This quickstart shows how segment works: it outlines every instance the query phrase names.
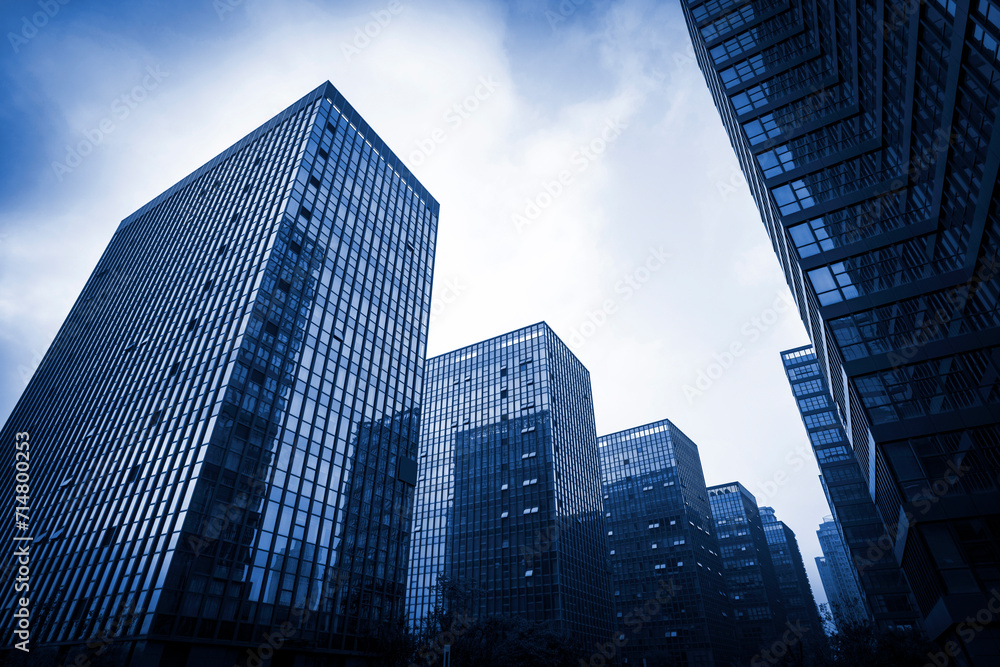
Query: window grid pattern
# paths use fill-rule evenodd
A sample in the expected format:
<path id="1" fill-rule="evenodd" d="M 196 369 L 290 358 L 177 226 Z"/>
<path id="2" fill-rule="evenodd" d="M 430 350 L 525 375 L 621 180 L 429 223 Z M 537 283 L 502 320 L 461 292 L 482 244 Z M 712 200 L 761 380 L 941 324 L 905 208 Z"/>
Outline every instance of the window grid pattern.
<path id="1" fill-rule="evenodd" d="M 719 549 L 697 446 L 668 420 L 662 421 L 599 437 L 605 513 L 612 533 L 609 542 L 615 592 L 616 632 L 630 638 L 621 655 L 631 663 L 640 663 L 646 655 L 670 656 L 680 661 L 684 655 L 695 664 L 723 664 L 735 658 L 737 651 L 733 610 L 728 598 Z M 663 606 L 665 610 L 635 632 L 635 610 L 660 595 L 664 582 L 673 584 L 674 592 Z"/>
<path id="2" fill-rule="evenodd" d="M 583 640 L 594 641 L 611 636 L 610 577 L 606 561 L 607 537 L 600 502 L 600 477 L 589 373 L 544 322 L 427 360 L 425 412 L 423 416 L 414 533 L 407 604 L 409 622 L 416 627 L 435 609 L 452 603 L 439 597 L 438 580 L 444 575 L 469 591 L 468 608 L 459 610 L 477 616 L 508 614 L 549 622 Z"/>
<path id="3" fill-rule="evenodd" d="M 849 575 L 853 583 L 834 586 L 824 579 L 824 587 L 831 602 L 835 602 L 834 615 L 843 620 L 873 619 L 882 627 L 912 627 L 916 624 L 917 611 L 902 572 L 894 558 L 871 560 L 871 535 L 876 535 L 874 542 L 894 533 L 894 526 L 887 526 L 880 517 L 868 488 L 861 466 L 868 458 L 859 459 L 847 435 L 843 420 L 824 379 L 805 379 L 809 375 L 797 372 L 798 368 L 809 366 L 814 356 L 812 346 L 782 352 L 783 363 L 791 386 L 798 399 L 800 412 L 819 464 L 823 486 L 833 515 L 831 520 L 845 534 L 843 539 L 848 556 L 846 573 L 835 569 L 844 567 L 835 549 L 825 554 L 828 562 L 826 566 L 834 568 L 840 580 Z M 891 612 L 878 612 L 872 602 L 876 598 L 903 599 Z M 888 511 L 897 517 L 900 510 L 897 506 Z M 829 424 L 836 424 L 836 428 L 830 429 Z"/>
<path id="4" fill-rule="evenodd" d="M 114 619 L 129 618 L 120 638 L 133 648 L 147 637 L 174 647 L 176 657 L 197 662 L 205 641 L 224 648 L 233 659 L 298 611 L 309 609 L 296 632 L 302 651 L 371 651 L 371 630 L 382 620 L 402 617 L 412 484 L 404 472 L 415 451 L 438 206 L 331 84 L 326 83 L 122 222 L 4 430 L 29 430 L 39 442 L 34 478 L 38 562 L 47 564 L 33 585 L 52 608 L 38 629 L 39 641 L 85 641 Z"/>
<path id="5" fill-rule="evenodd" d="M 988 443 L 987 428 L 998 422 L 996 336 L 1000 295 L 997 262 L 1000 245 L 1000 193 L 995 152 L 1000 89 L 1000 7 L 995 0 L 917 2 L 910 12 L 869 0 L 847 3 L 789 1 L 784 8 L 756 2 L 750 12 L 741 0 L 682 3 L 696 55 L 783 269 L 803 311 L 813 342 L 828 361 L 822 368 L 847 419 L 855 450 L 863 454 L 862 473 L 885 521 L 894 523 L 912 495 L 911 478 L 899 479 L 887 449 L 925 437 Z M 1000 566 L 1000 558 L 958 548 L 952 552 L 967 574 L 959 575 L 949 558 L 934 556 L 936 540 L 966 515 L 956 509 L 912 526 L 898 547 L 922 614 L 953 606 L 945 596 L 977 594 L 979 607 L 991 596 L 981 565 Z M 954 507 L 977 507 L 974 516 L 991 524 L 999 520 L 991 505 L 973 496 L 996 469 L 989 447 L 966 455 L 983 467 L 968 484 L 953 484 Z M 965 659 L 990 665 L 1000 660 L 1000 633 L 987 642 L 967 642 L 948 629 L 936 640 L 957 642 Z M 831 58 L 825 79 L 803 90 L 781 84 L 807 74 L 809 64 Z M 872 597 L 874 608 L 900 610 L 903 606 L 882 594 Z M 954 628 L 964 619 L 956 615 L 933 625 Z M 783 51 L 799 39 L 813 48 Z M 886 611 L 883 627 L 899 627 Z"/>
<path id="6" fill-rule="evenodd" d="M 786 614 L 781 598 L 778 582 L 755 498 L 741 483 L 735 483 L 708 487 L 708 495 L 719 541 L 725 576 L 736 619 L 737 638 L 747 658 L 769 645 L 779 636 L 785 626 Z"/>
<path id="7" fill-rule="evenodd" d="M 760 507 L 760 515 L 778 583 L 780 595 L 788 622 L 809 628 L 809 633 L 803 640 L 809 652 L 813 652 L 818 648 L 816 644 L 823 635 L 821 621 L 805 568 L 804 563 L 794 532 L 783 522 L 777 519 L 774 509 L 769 507 Z"/>

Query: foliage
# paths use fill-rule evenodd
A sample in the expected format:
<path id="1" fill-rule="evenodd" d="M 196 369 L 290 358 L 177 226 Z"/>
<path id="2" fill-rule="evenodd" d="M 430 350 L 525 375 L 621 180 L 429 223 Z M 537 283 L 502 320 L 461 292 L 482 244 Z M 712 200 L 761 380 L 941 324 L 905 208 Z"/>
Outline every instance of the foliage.
<path id="1" fill-rule="evenodd" d="M 586 651 L 585 647 L 544 624 L 534 623 L 520 617 L 495 615 L 477 619 L 471 625 L 455 642 L 452 648 L 452 667 L 506 667 L 513 665 L 528 667 L 571 667 L 577 665 Z"/>
<path id="2" fill-rule="evenodd" d="M 829 638 L 829 648 L 815 660 L 815 667 L 882 667 L 889 665 L 896 667 L 922 667 L 928 663 L 928 654 L 936 650 L 933 644 L 912 633 L 896 632 L 879 629 L 868 620 L 854 620 L 847 614 L 839 614 L 836 628 Z M 829 609 L 823 609 L 824 624 L 828 627 L 833 623 L 833 616 Z"/>
<path id="3" fill-rule="evenodd" d="M 445 645 L 450 646 L 451 667 L 507 667 L 514 665 L 529 667 L 575 667 L 586 652 L 585 647 L 545 624 L 531 622 L 521 617 L 494 615 L 473 619 L 467 612 L 478 589 L 474 583 L 441 576 L 437 583 L 439 604 L 415 633 L 400 623 L 379 632 L 379 664 L 388 667 L 406 667 L 410 665 L 443 665 Z"/>

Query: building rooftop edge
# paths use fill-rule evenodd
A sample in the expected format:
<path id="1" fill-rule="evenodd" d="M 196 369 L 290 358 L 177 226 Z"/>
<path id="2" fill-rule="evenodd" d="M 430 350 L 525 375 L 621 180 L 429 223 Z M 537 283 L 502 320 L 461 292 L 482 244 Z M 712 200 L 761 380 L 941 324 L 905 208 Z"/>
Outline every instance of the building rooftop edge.
<path id="1" fill-rule="evenodd" d="M 357 129 L 364 138 L 380 149 L 380 154 L 386 161 L 417 194 L 423 196 L 434 215 L 439 215 L 440 203 L 428 192 L 426 188 L 405 165 L 399 157 L 381 138 L 331 82 L 327 80 L 270 118 L 199 167 L 165 190 L 122 220 L 115 232 L 121 230 L 146 213 L 198 179 L 291 116 L 321 99 L 327 98 L 344 116 L 356 116 Z"/>

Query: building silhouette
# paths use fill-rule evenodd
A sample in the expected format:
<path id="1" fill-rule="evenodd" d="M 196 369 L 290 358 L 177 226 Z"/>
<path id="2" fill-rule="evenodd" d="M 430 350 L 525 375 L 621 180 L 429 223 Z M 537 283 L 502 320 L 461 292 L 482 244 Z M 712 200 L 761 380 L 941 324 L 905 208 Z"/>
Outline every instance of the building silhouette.
<path id="1" fill-rule="evenodd" d="M 821 618 L 814 598 L 794 531 L 783 522 L 777 519 L 774 509 L 769 507 L 760 507 L 760 515 L 779 587 L 779 591 L 788 623 L 805 631 L 801 641 L 802 651 L 796 646 L 790 646 L 791 652 L 806 659 L 817 655 L 818 650 L 825 646 L 825 635 Z"/>
<path id="2" fill-rule="evenodd" d="M 663 664 L 704 667 L 730 664 L 737 656 L 734 612 L 727 593 L 719 547 L 697 446 L 667 419 L 599 437 L 604 493 L 604 507 L 608 530 L 618 641 L 622 644 L 619 657 L 628 665 Z"/>
<path id="3" fill-rule="evenodd" d="M 817 557 L 817 563 L 834 622 L 840 627 L 865 623 L 871 621 L 871 612 L 865 604 L 862 589 L 858 581 L 857 573 L 851 562 L 838 525 L 831 517 L 826 517 L 817 532 L 823 557 Z"/>
<path id="4" fill-rule="evenodd" d="M 777 577 L 755 497 L 739 482 L 712 486 L 707 489 L 724 567 L 724 576 L 736 618 L 737 638 L 742 658 L 748 659 L 780 639 L 785 630 L 786 616 Z"/>
<path id="5" fill-rule="evenodd" d="M 817 362 L 830 385 L 869 491 L 888 530 L 893 554 L 911 586 L 925 633 L 944 647 L 953 640 L 955 658 L 986 666 L 1000 663 L 1000 626 L 996 620 L 970 635 L 962 624 L 990 604 L 1000 565 L 1000 357 L 998 353 L 1000 275 L 1000 190 L 998 182 L 996 111 L 1000 104 L 1000 8 L 993 0 L 933 0 L 915 3 L 695 0 L 682 5 L 696 55 L 815 350 Z"/>
<path id="6" fill-rule="evenodd" d="M 437 609 L 474 618 L 492 615 L 514 615 L 547 624 L 590 645 L 612 640 L 610 580 L 605 522 L 601 512 L 601 480 L 589 372 L 544 322 L 428 359 L 407 602 L 410 625 L 422 626 Z M 444 595 L 440 584 L 445 581 L 461 592 L 456 600 Z"/>
<path id="7" fill-rule="evenodd" d="M 853 618 L 873 621 L 882 630 L 912 632 L 919 627 L 920 615 L 905 576 L 894 556 L 888 527 L 882 520 L 872 499 L 847 433 L 847 429 L 810 345 L 782 352 L 783 365 L 821 472 L 820 479 L 838 531 L 849 558 L 848 565 L 853 571 L 851 578 L 860 589 L 858 594 L 847 595 L 841 604 L 857 604 L 861 609 L 839 611 Z"/>
<path id="8" fill-rule="evenodd" d="M 276 646 L 283 657 L 298 651 L 313 664 L 361 664 L 373 647 L 371 622 L 402 616 L 410 503 L 414 487 L 416 418 L 420 407 L 438 205 L 332 85 L 326 82 L 121 222 L 119 227 L 1 433 L 11 443 L 16 431 L 32 435 L 33 596 L 47 605 L 33 630 L 33 650 L 49 645 L 71 664 L 79 647 L 111 625 L 131 665 L 242 664 Z M 2 615 L 12 624 L 13 587 L 2 595 Z M 16 528 L 6 522 L 0 533 L 11 544 Z M 13 496 L 12 475 L 1 487 Z M 13 448 L 0 455 L 13 466 Z"/>

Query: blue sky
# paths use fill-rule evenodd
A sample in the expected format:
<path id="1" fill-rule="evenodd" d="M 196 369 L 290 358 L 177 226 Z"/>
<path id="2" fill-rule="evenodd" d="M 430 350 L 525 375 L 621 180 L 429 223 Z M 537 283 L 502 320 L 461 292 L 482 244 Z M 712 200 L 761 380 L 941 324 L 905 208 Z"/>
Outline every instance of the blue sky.
<path id="1" fill-rule="evenodd" d="M 814 530 L 828 510 L 807 440 L 782 370 L 779 351 L 808 343 L 768 240 L 691 50 L 679 4 L 645 0 L 536 2 L 185 0 L 134 3 L 39 0 L 6 2 L 0 12 L 5 41 L 0 47 L 0 150 L 4 156 L 0 181 L 0 421 L 5 421 L 120 220 L 326 79 L 334 83 L 441 202 L 430 351 L 434 355 L 544 319 L 566 340 L 592 373 L 598 431 L 603 434 L 668 417 L 698 444 L 709 485 L 739 479 L 797 533 L 818 602 L 826 600 L 812 559 L 820 553 Z"/>

